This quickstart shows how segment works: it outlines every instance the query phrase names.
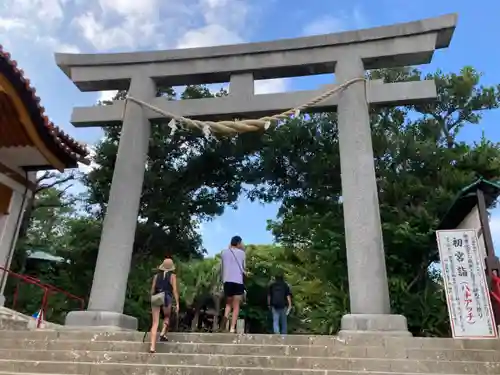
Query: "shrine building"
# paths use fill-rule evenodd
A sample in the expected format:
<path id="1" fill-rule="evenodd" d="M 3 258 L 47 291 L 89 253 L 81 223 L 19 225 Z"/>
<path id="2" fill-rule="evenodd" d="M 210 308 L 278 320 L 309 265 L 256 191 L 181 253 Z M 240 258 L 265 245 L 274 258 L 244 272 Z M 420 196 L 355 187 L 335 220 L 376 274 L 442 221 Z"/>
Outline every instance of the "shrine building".
<path id="1" fill-rule="evenodd" d="M 63 171 L 69 168 L 77 168 L 79 163 L 89 164 L 87 158 L 88 152 L 86 146 L 76 141 L 50 121 L 40 103 L 40 99 L 21 69 L 17 68 L 17 62 L 0 46 L 0 268 L 1 289 L 0 294 L 0 306 L 4 303 L 3 292 L 6 280 L 6 273 L 1 269 L 9 269 L 17 238 L 25 209 L 36 189 L 36 172 L 40 171 L 53 170 Z"/>

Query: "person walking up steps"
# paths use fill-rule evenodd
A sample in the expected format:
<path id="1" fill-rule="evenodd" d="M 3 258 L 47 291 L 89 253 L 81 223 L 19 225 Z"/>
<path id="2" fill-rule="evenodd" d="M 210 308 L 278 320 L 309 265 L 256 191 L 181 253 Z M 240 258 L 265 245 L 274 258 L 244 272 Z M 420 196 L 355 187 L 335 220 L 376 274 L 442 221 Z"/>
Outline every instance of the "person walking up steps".
<path id="1" fill-rule="evenodd" d="M 175 273 L 175 266 L 171 258 L 166 258 L 158 268 L 158 270 L 152 281 L 151 291 L 152 325 L 150 333 L 151 339 L 150 353 L 156 353 L 156 339 L 160 317 L 160 310 L 163 309 L 164 317 L 164 323 L 160 338 L 163 341 L 167 341 L 166 336 L 172 308 L 173 296 L 176 302 L 176 312 L 179 313 L 179 297 L 177 285 L 177 279 Z"/>
<path id="2" fill-rule="evenodd" d="M 268 304 L 272 312 L 273 322 L 273 330 L 275 334 L 287 334 L 287 317 L 291 309 L 292 303 L 291 296 L 292 296 L 289 285 L 286 283 L 282 274 L 278 274 L 275 278 L 274 282 L 269 286 L 268 299 Z"/>
<path id="3" fill-rule="evenodd" d="M 229 248 L 222 251 L 221 258 L 221 271 L 226 304 L 223 318 L 220 325 L 221 330 L 225 329 L 229 315 L 232 309 L 232 316 L 230 328 L 230 333 L 236 333 L 236 325 L 240 309 L 240 305 L 245 292 L 244 282 L 245 274 L 245 265 L 246 255 L 244 250 L 242 238 L 239 236 L 234 236 L 231 240 Z"/>

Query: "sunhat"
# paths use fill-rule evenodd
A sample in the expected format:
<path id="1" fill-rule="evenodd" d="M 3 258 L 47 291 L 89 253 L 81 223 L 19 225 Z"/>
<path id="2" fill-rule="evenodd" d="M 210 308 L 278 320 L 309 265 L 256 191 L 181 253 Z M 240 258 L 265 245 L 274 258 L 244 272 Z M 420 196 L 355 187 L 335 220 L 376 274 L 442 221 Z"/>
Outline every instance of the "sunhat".
<path id="1" fill-rule="evenodd" d="M 169 258 L 166 258 L 163 262 L 158 268 L 161 271 L 168 272 L 173 271 L 175 270 L 175 266 L 173 260 Z"/>

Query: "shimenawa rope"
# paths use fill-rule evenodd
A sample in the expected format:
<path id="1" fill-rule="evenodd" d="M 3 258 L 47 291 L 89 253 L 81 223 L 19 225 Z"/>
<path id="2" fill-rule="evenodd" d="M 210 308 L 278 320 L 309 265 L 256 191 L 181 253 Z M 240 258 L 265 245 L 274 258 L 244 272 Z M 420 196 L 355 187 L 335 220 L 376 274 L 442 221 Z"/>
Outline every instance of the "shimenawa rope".
<path id="1" fill-rule="evenodd" d="M 314 98 L 304 104 L 284 112 L 268 117 L 268 116 L 257 119 L 253 119 L 215 122 L 194 120 L 165 111 L 141 100 L 135 98 L 129 95 L 126 96 L 122 119 L 124 118 L 127 102 L 130 101 L 142 106 L 162 115 L 171 120 L 168 125 L 172 130 L 173 134 L 177 128 L 176 122 L 178 122 L 192 128 L 200 129 L 207 138 L 211 135 L 211 132 L 222 134 L 232 134 L 248 132 L 263 129 L 267 130 L 270 126 L 272 122 L 288 118 L 292 114 L 298 116 L 302 110 L 322 102 L 356 82 L 367 81 L 362 77 L 349 80 L 342 84 L 333 88 Z"/>

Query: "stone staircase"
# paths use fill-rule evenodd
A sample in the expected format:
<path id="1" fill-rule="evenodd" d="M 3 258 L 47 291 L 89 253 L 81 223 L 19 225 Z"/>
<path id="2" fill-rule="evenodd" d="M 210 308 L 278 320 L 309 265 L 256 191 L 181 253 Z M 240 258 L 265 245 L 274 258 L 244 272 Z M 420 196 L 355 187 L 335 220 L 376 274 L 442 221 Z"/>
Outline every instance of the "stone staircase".
<path id="1" fill-rule="evenodd" d="M 136 332 L 97 333 L 65 330 L 57 331 L 42 330 L 30 331 L 17 331 L 1 330 L 0 335 L 0 375 L 11 374 L 62 374 L 111 375 L 164 375 L 168 374 L 185 375 L 287 375 L 291 374 L 318 375 L 340 375 L 369 374 L 373 375 L 444 374 L 452 375 L 465 374 L 500 375 L 500 340 L 468 340 L 405 338 L 383 338 L 374 336 L 354 337 L 344 339 L 328 336 L 314 336 L 290 335 L 285 337 L 266 335 L 196 334 L 171 333 L 170 342 L 157 344 L 157 354 L 148 354 L 149 343 L 142 343 L 143 334 Z"/>

